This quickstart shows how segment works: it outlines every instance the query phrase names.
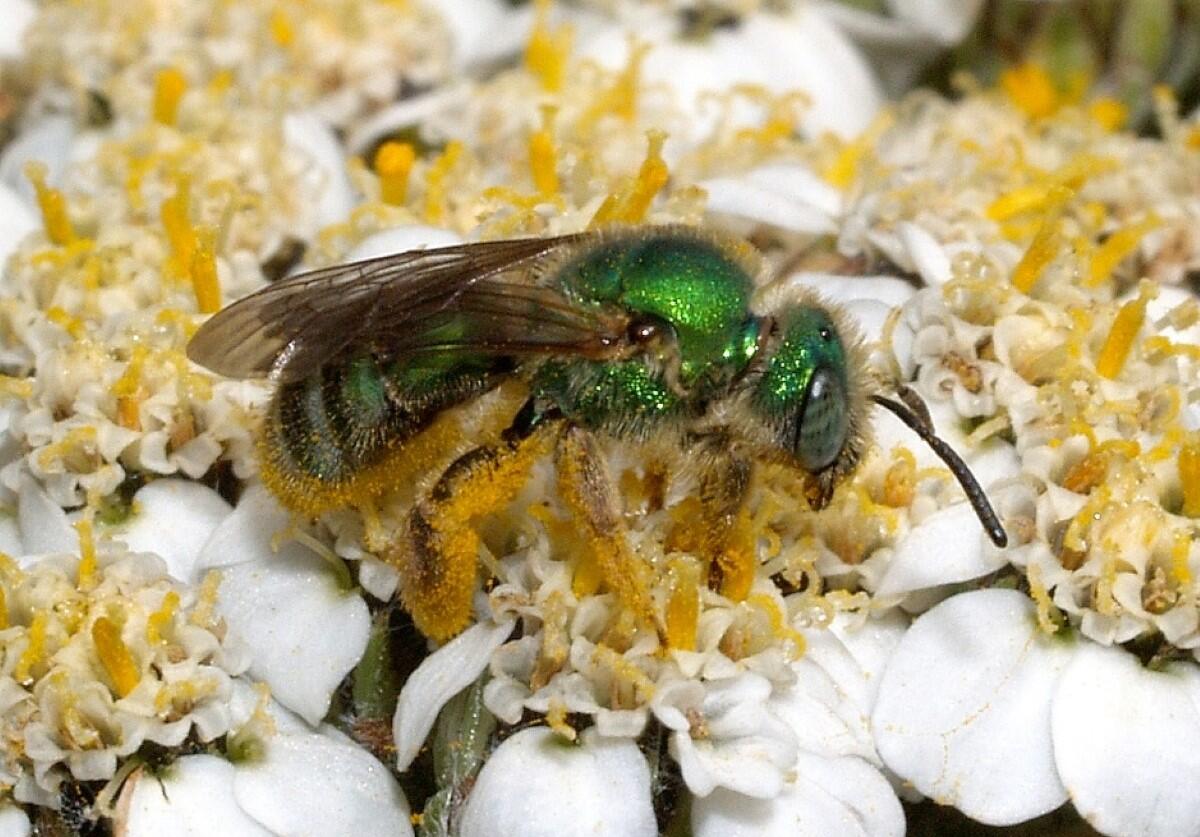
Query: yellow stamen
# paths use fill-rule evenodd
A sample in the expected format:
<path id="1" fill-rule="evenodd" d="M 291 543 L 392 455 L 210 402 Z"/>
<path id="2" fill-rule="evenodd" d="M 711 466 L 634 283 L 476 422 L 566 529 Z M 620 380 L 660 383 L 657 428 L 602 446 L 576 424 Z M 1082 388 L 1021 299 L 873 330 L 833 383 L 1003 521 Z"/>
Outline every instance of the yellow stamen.
<path id="1" fill-rule="evenodd" d="M 1144 283 L 1138 298 L 1123 305 L 1119 311 L 1097 358 L 1096 365 L 1097 373 L 1106 378 L 1113 379 L 1119 375 L 1126 361 L 1134 341 L 1144 322 L 1147 303 L 1154 295 L 1151 283 Z"/>
<path id="2" fill-rule="evenodd" d="M 1090 288 L 1098 286 L 1110 278 L 1113 272 L 1122 261 L 1133 252 L 1144 235 L 1161 224 L 1160 219 L 1152 213 L 1141 221 L 1116 231 L 1097 247 L 1090 264 L 1088 275 L 1083 285 Z"/>
<path id="3" fill-rule="evenodd" d="M 92 511 L 90 507 L 74 525 L 79 538 L 80 558 L 77 574 L 77 586 L 80 591 L 87 591 L 92 589 L 96 586 L 98 567 L 93 532 Z"/>
<path id="4" fill-rule="evenodd" d="M 381 201 L 390 205 L 399 206 L 404 204 L 407 194 L 409 175 L 416 158 L 415 150 L 411 144 L 395 141 L 386 141 L 379 149 L 375 158 L 375 168 L 380 180 Z"/>
<path id="5" fill-rule="evenodd" d="M 195 606 L 192 611 L 190 619 L 192 624 L 206 628 L 212 628 L 216 623 L 214 613 L 218 597 L 221 580 L 221 573 L 214 569 L 207 572 L 202 581 Z"/>
<path id="6" fill-rule="evenodd" d="M 1000 78 L 1000 86 L 1010 101 L 1029 118 L 1036 120 L 1050 116 L 1061 106 L 1060 97 L 1048 73 L 1040 66 L 1030 61 L 1002 71 Z"/>
<path id="7" fill-rule="evenodd" d="M 166 641 L 165 629 L 170 626 L 181 599 L 176 591 L 171 590 L 164 594 L 160 607 L 148 617 L 146 630 L 148 642 L 152 645 L 158 644 Z"/>
<path id="8" fill-rule="evenodd" d="M 113 684 L 114 690 L 119 698 L 123 698 L 133 691 L 140 680 L 141 674 L 128 647 L 121 638 L 120 627 L 107 617 L 98 617 L 92 626 L 91 633 L 98 657 Z"/>
<path id="9" fill-rule="evenodd" d="M 1044 220 L 1029 247 L 1013 271 L 1012 284 L 1023 293 L 1029 293 L 1050 263 L 1058 254 L 1063 244 L 1063 240 L 1060 230 L 1060 216 L 1056 213 Z"/>
<path id="10" fill-rule="evenodd" d="M 647 155 L 633 183 L 609 195 L 597 211 L 591 222 L 592 227 L 608 223 L 637 223 L 642 221 L 653 199 L 666 183 L 669 176 L 668 169 L 661 156 L 661 150 L 667 135 L 658 129 L 647 132 L 648 142 Z"/>
<path id="11" fill-rule="evenodd" d="M 43 661 L 46 651 L 46 646 L 48 623 L 48 616 L 46 612 L 40 611 L 34 615 L 28 631 L 28 643 L 17 662 L 13 677 L 17 682 L 26 685 L 33 680 L 32 673 L 34 667 Z"/>
<path id="12" fill-rule="evenodd" d="M 28 399 L 33 395 L 34 387 L 32 380 L 24 378 L 19 378 L 7 375 L 0 375 L 0 396 Z"/>
<path id="13" fill-rule="evenodd" d="M 174 270 L 181 276 L 186 275 L 189 271 L 195 246 L 195 234 L 190 221 L 190 185 L 187 177 L 181 177 L 177 180 L 175 193 L 163 201 L 160 210 L 161 220 L 165 229 L 172 252 Z"/>
<path id="14" fill-rule="evenodd" d="M 1183 446 L 1180 451 L 1178 461 L 1178 472 L 1182 488 L 1183 498 L 1181 514 L 1194 518 L 1200 518 L 1200 442 L 1194 441 Z"/>
<path id="15" fill-rule="evenodd" d="M 876 145 L 879 137 L 889 129 L 894 121 L 894 115 L 889 111 L 883 111 L 859 137 L 843 145 L 834 159 L 822 172 L 822 176 L 833 185 L 844 190 L 857 178 L 863 160 Z"/>
<path id="16" fill-rule="evenodd" d="M 187 81 L 182 72 L 175 68 L 166 68 L 156 73 L 153 103 L 153 120 L 164 125 L 175 125 L 179 103 L 187 88 Z"/>
<path id="17" fill-rule="evenodd" d="M 278 45 L 285 48 L 291 45 L 295 38 L 295 31 L 289 18 L 282 8 L 277 7 L 270 16 L 269 27 L 272 40 Z"/>
<path id="18" fill-rule="evenodd" d="M 1039 628 L 1046 634 L 1055 634 L 1059 629 L 1062 618 L 1061 612 L 1054 604 L 1044 582 L 1040 565 L 1030 564 L 1027 571 L 1027 577 L 1030 587 L 1030 593 L 1036 604 L 1036 611 Z"/>
<path id="19" fill-rule="evenodd" d="M 5 630 L 9 627 L 9 622 L 6 591 L 3 585 L 0 585 L 0 631 Z"/>
<path id="20" fill-rule="evenodd" d="M 805 654 L 806 646 L 806 640 L 804 636 L 789 625 L 785 615 L 778 602 L 770 596 L 760 593 L 747 596 L 746 603 L 756 608 L 766 615 L 773 634 L 778 638 L 792 643 L 794 647 L 793 659 L 797 659 Z"/>
<path id="21" fill-rule="evenodd" d="M 458 163 L 464 152 L 464 145 L 458 141 L 451 141 L 445 147 L 442 154 L 431 164 L 426 175 L 425 218 L 433 225 L 441 224 L 445 219 L 447 204 L 446 180 L 450 172 Z"/>
<path id="22" fill-rule="evenodd" d="M 680 557 L 672 560 L 669 566 L 669 593 L 665 615 L 665 626 L 667 643 L 670 648 L 689 651 L 695 650 L 700 602 L 700 563 L 692 559 Z"/>
<path id="23" fill-rule="evenodd" d="M 540 82 L 543 89 L 550 92 L 556 92 L 561 90 L 565 75 L 566 66 L 571 47 L 572 33 L 570 27 L 564 25 L 552 31 L 549 26 L 548 17 L 551 4 L 549 0 L 537 0 L 537 18 L 526 49 L 525 58 L 526 67 Z"/>
<path id="24" fill-rule="evenodd" d="M 117 398 L 118 421 L 121 426 L 135 430 L 141 430 L 139 412 L 140 402 L 144 395 L 141 380 L 143 366 L 148 355 L 148 349 L 143 345 L 135 345 L 125 371 L 113 386 L 113 393 Z"/>
<path id="25" fill-rule="evenodd" d="M 1171 552 L 1171 575 L 1178 585 L 1186 589 L 1191 587 L 1193 583 L 1193 575 L 1188 560 L 1192 539 L 1186 531 L 1181 530 L 1176 533 Z M 1200 462 L 1200 452 L 1197 452 L 1197 461 Z M 1200 476 L 1199 469 L 1196 476 Z"/>
<path id="26" fill-rule="evenodd" d="M 557 170 L 557 152 L 553 137 L 553 124 L 556 108 L 548 106 L 542 108 L 543 128 L 532 133 L 529 140 L 529 155 L 532 178 L 540 196 L 551 197 L 558 193 L 559 185 Z"/>
<path id="27" fill-rule="evenodd" d="M 1106 131 L 1113 132 L 1122 128 L 1127 120 L 1128 110 L 1120 101 L 1110 97 L 1101 97 L 1094 100 L 1088 107 L 1089 116 Z"/>
<path id="28" fill-rule="evenodd" d="M 215 230 L 207 226 L 195 229 L 195 245 L 192 255 L 189 271 L 199 313 L 213 314 L 221 308 L 221 299 L 215 254 Z"/>
<path id="29" fill-rule="evenodd" d="M 57 246 L 67 246 L 75 240 L 75 234 L 68 215 L 66 199 L 62 192 L 47 185 L 46 178 L 48 173 L 45 165 L 39 161 L 29 161 L 24 168 L 24 174 L 34 187 L 43 222 L 43 226 L 48 239 Z"/>

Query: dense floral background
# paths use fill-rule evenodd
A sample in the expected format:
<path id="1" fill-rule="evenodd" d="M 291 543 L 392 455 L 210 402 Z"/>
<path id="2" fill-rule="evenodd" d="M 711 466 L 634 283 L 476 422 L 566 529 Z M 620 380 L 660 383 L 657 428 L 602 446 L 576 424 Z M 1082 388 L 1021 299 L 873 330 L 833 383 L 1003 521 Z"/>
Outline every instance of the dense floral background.
<path id="1" fill-rule="evenodd" d="M 0 835 L 609 835 L 1200 834 L 1200 664 L 1200 2 L 976 0 L 537 0 L 0 0 Z M 618 440 L 599 452 L 616 482 L 633 577 L 662 620 L 659 633 L 638 628 L 595 572 L 595 544 L 573 524 L 547 455 L 513 499 L 469 521 L 480 557 L 472 626 L 440 646 L 423 638 L 397 600 L 398 570 L 381 557 L 412 500 L 463 447 L 497 433 L 468 409 L 444 423 L 450 441 L 425 472 L 391 476 L 378 496 L 306 516 L 287 511 L 261 482 L 255 442 L 270 384 L 226 379 L 187 360 L 187 340 L 220 307 L 300 270 L 423 247 L 625 225 L 694 224 L 745 237 L 762 252 L 762 282 L 785 299 L 816 291 L 861 331 L 874 388 L 911 387 L 992 498 L 1010 537 L 1007 550 L 992 546 L 946 466 L 891 415 L 874 414 L 870 454 L 823 512 L 808 510 L 800 475 L 769 465 L 757 469 L 744 521 L 751 535 L 743 577 L 710 590 L 695 535 L 694 475 L 662 475 Z M 499 407 L 518 397 L 503 386 L 482 398 Z"/>

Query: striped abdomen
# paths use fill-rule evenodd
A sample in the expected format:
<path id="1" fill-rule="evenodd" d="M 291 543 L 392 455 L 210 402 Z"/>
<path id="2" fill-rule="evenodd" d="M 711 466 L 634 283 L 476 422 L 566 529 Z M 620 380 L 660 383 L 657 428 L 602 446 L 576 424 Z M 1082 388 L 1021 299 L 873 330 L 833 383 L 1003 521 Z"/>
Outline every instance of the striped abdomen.
<path id="1" fill-rule="evenodd" d="M 298 382 L 283 384 L 275 393 L 265 418 L 259 446 L 260 467 L 265 484 L 290 508 L 313 515 L 382 493 L 397 480 L 396 465 L 403 445 L 431 424 L 440 412 L 485 391 L 498 379 L 492 362 L 432 357 L 424 362 L 382 365 L 370 356 L 325 368 L 320 374 Z"/>

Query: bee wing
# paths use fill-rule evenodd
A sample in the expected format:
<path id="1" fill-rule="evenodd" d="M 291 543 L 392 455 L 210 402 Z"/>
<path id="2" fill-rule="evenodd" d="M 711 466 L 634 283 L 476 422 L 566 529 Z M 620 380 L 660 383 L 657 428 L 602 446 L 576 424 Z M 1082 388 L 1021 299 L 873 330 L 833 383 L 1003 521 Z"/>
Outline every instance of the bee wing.
<path id="1" fill-rule="evenodd" d="M 222 310 L 202 326 L 188 345 L 189 358 L 229 378 L 272 377 L 283 382 L 303 379 L 330 363 L 369 351 L 395 357 L 456 349 L 503 354 L 567 353 L 597 357 L 608 356 L 624 338 L 625 318 L 576 306 L 555 288 L 534 283 L 530 275 L 547 257 L 586 238 L 588 233 L 554 238 L 484 242 L 396 254 L 317 270 L 281 281 Z"/>

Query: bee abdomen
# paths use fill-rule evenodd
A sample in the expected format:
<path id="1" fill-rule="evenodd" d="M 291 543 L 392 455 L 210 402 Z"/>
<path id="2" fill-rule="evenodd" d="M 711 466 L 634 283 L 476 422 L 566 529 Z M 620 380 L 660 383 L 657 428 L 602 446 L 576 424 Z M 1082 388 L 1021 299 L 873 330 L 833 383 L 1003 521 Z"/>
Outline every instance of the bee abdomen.
<path id="1" fill-rule="evenodd" d="M 442 410 L 481 392 L 490 385 L 489 376 L 482 372 L 466 373 L 446 371 L 434 396 L 411 400 L 398 398 L 403 392 L 393 382 L 394 370 L 384 370 L 373 358 L 365 357 L 346 364 L 334 365 L 307 379 L 282 385 L 276 392 L 267 413 L 259 447 L 260 466 L 264 482 L 288 507 L 313 516 L 378 494 L 400 480 L 397 469 L 403 445 L 428 426 Z"/>

